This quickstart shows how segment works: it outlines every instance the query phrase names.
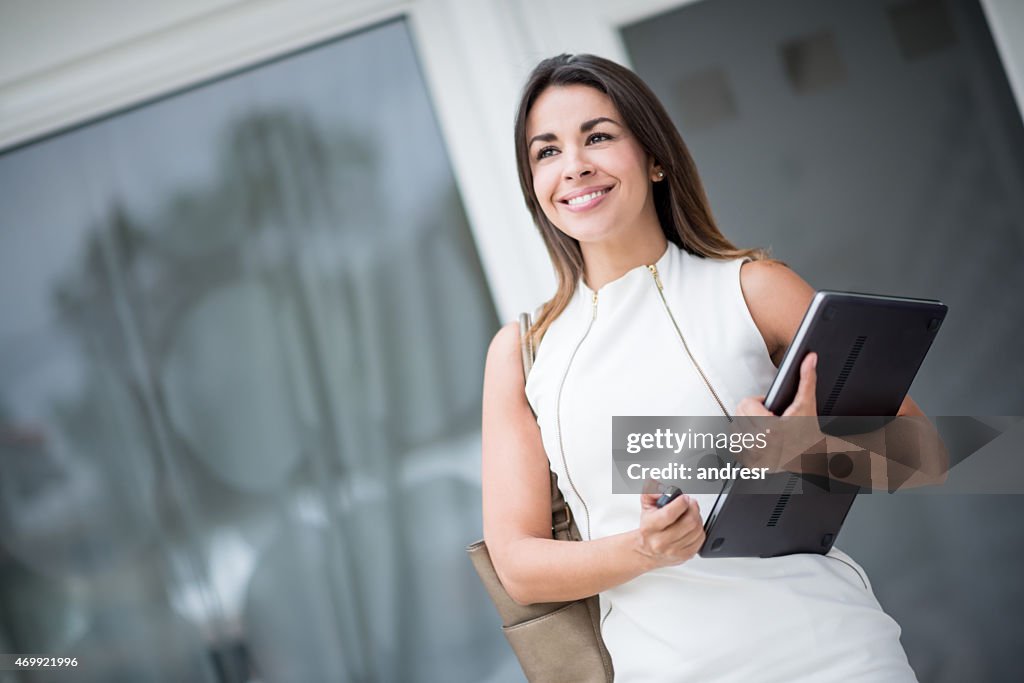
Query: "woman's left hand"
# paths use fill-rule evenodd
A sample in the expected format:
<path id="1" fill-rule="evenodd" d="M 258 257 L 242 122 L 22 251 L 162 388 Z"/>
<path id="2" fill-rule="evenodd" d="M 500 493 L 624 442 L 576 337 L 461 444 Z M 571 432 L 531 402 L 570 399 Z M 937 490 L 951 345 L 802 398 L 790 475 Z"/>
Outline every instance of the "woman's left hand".
<path id="1" fill-rule="evenodd" d="M 793 401 L 783 413 L 781 417 L 798 416 L 817 416 L 816 405 L 816 371 L 817 353 L 811 352 L 806 355 L 801 364 L 799 385 Z M 773 415 L 764 405 L 765 396 L 744 398 L 738 405 L 735 412 L 736 416 L 763 417 Z"/>
<path id="2" fill-rule="evenodd" d="M 755 418 L 751 420 L 737 419 L 733 426 L 741 432 L 770 434 L 764 447 L 746 450 L 738 459 L 746 468 L 766 467 L 772 471 L 800 471 L 802 467 L 801 453 L 818 442 L 825 436 L 820 431 L 817 419 L 809 419 L 817 416 L 816 403 L 816 353 L 810 353 L 801 361 L 800 380 L 794 400 L 786 409 L 780 419 L 765 420 L 760 418 L 774 418 L 773 414 L 764 405 L 764 396 L 744 398 L 737 406 L 736 417 Z M 796 420 L 785 420 L 789 417 L 801 417 Z"/>

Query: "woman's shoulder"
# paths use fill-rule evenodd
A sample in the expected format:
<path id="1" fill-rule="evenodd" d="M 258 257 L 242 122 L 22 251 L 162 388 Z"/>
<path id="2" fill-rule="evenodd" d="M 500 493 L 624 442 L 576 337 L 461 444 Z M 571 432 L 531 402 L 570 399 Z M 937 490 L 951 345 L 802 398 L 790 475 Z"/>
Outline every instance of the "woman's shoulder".
<path id="1" fill-rule="evenodd" d="M 521 355 L 519 349 L 520 340 L 519 335 L 519 323 L 514 320 L 503 325 L 494 335 L 488 349 L 485 364 L 485 383 L 490 379 L 504 384 L 521 385 Z"/>
<path id="2" fill-rule="evenodd" d="M 772 259 L 744 260 L 740 267 L 740 276 L 744 294 L 764 298 L 768 298 L 774 294 L 784 295 L 802 290 L 810 287 L 799 275 L 783 262 Z"/>
<path id="3" fill-rule="evenodd" d="M 744 262 L 740 267 L 740 285 L 744 301 L 773 358 L 780 349 L 784 349 L 791 341 L 814 294 L 814 289 L 799 275 L 785 264 L 779 261 L 766 259 Z"/>
<path id="4" fill-rule="evenodd" d="M 499 355 L 506 355 L 510 350 L 514 350 L 519 345 L 519 323 L 516 321 L 510 321 L 501 326 L 494 335 L 489 346 L 488 353 L 489 358 L 492 354 Z"/>

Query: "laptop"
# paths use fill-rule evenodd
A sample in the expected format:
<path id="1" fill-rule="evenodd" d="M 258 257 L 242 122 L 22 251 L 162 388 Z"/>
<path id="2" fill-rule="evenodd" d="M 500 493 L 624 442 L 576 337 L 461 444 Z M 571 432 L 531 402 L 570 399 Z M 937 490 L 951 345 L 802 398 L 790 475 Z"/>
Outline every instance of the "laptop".
<path id="1" fill-rule="evenodd" d="M 821 430 L 833 434 L 862 433 L 883 427 L 884 418 L 896 415 L 946 315 L 948 307 L 938 301 L 836 291 L 818 291 L 814 297 L 766 395 L 765 406 L 779 416 L 793 400 L 799 383 L 799 367 L 808 352 L 818 353 L 816 396 Z M 706 539 L 699 553 L 703 557 L 772 557 L 797 553 L 827 553 L 833 545 L 860 489 L 855 485 L 818 475 L 783 472 L 769 474 L 763 479 L 738 479 L 727 482 L 704 524 Z"/>

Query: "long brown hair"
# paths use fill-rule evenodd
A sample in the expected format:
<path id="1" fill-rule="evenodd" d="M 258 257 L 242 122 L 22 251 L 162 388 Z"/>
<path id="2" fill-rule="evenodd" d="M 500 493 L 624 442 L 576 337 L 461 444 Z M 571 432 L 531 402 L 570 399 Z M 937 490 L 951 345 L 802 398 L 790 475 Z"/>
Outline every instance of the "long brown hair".
<path id="1" fill-rule="evenodd" d="M 526 121 L 532 106 L 543 91 L 552 86 L 586 85 L 607 95 L 640 145 L 660 166 L 666 176 L 664 181 L 653 183 L 653 198 L 661 228 L 667 240 L 690 253 L 704 258 L 729 259 L 745 257 L 757 260 L 768 258 L 763 249 L 738 249 L 718 230 L 694 162 L 682 138 L 661 103 L 640 77 L 630 70 L 612 61 L 589 54 L 572 55 L 563 54 L 542 61 L 533 70 L 523 90 L 515 122 L 516 157 L 521 188 L 528 208 L 540 232 L 556 271 L 558 283 L 555 295 L 544 304 L 530 332 L 538 343 L 550 325 L 567 306 L 584 271 L 584 262 L 578 241 L 561 231 L 547 219 L 535 194 L 526 135 Z"/>

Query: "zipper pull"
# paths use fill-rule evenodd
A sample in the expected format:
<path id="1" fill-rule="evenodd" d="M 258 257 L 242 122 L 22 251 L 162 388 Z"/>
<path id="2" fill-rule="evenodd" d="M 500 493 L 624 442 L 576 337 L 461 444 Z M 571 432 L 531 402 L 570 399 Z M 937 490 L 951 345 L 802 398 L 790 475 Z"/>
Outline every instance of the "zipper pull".
<path id="1" fill-rule="evenodd" d="M 648 268 L 653 276 L 659 291 L 663 291 L 663 287 L 660 278 L 656 265 L 653 264 L 648 266 Z"/>

